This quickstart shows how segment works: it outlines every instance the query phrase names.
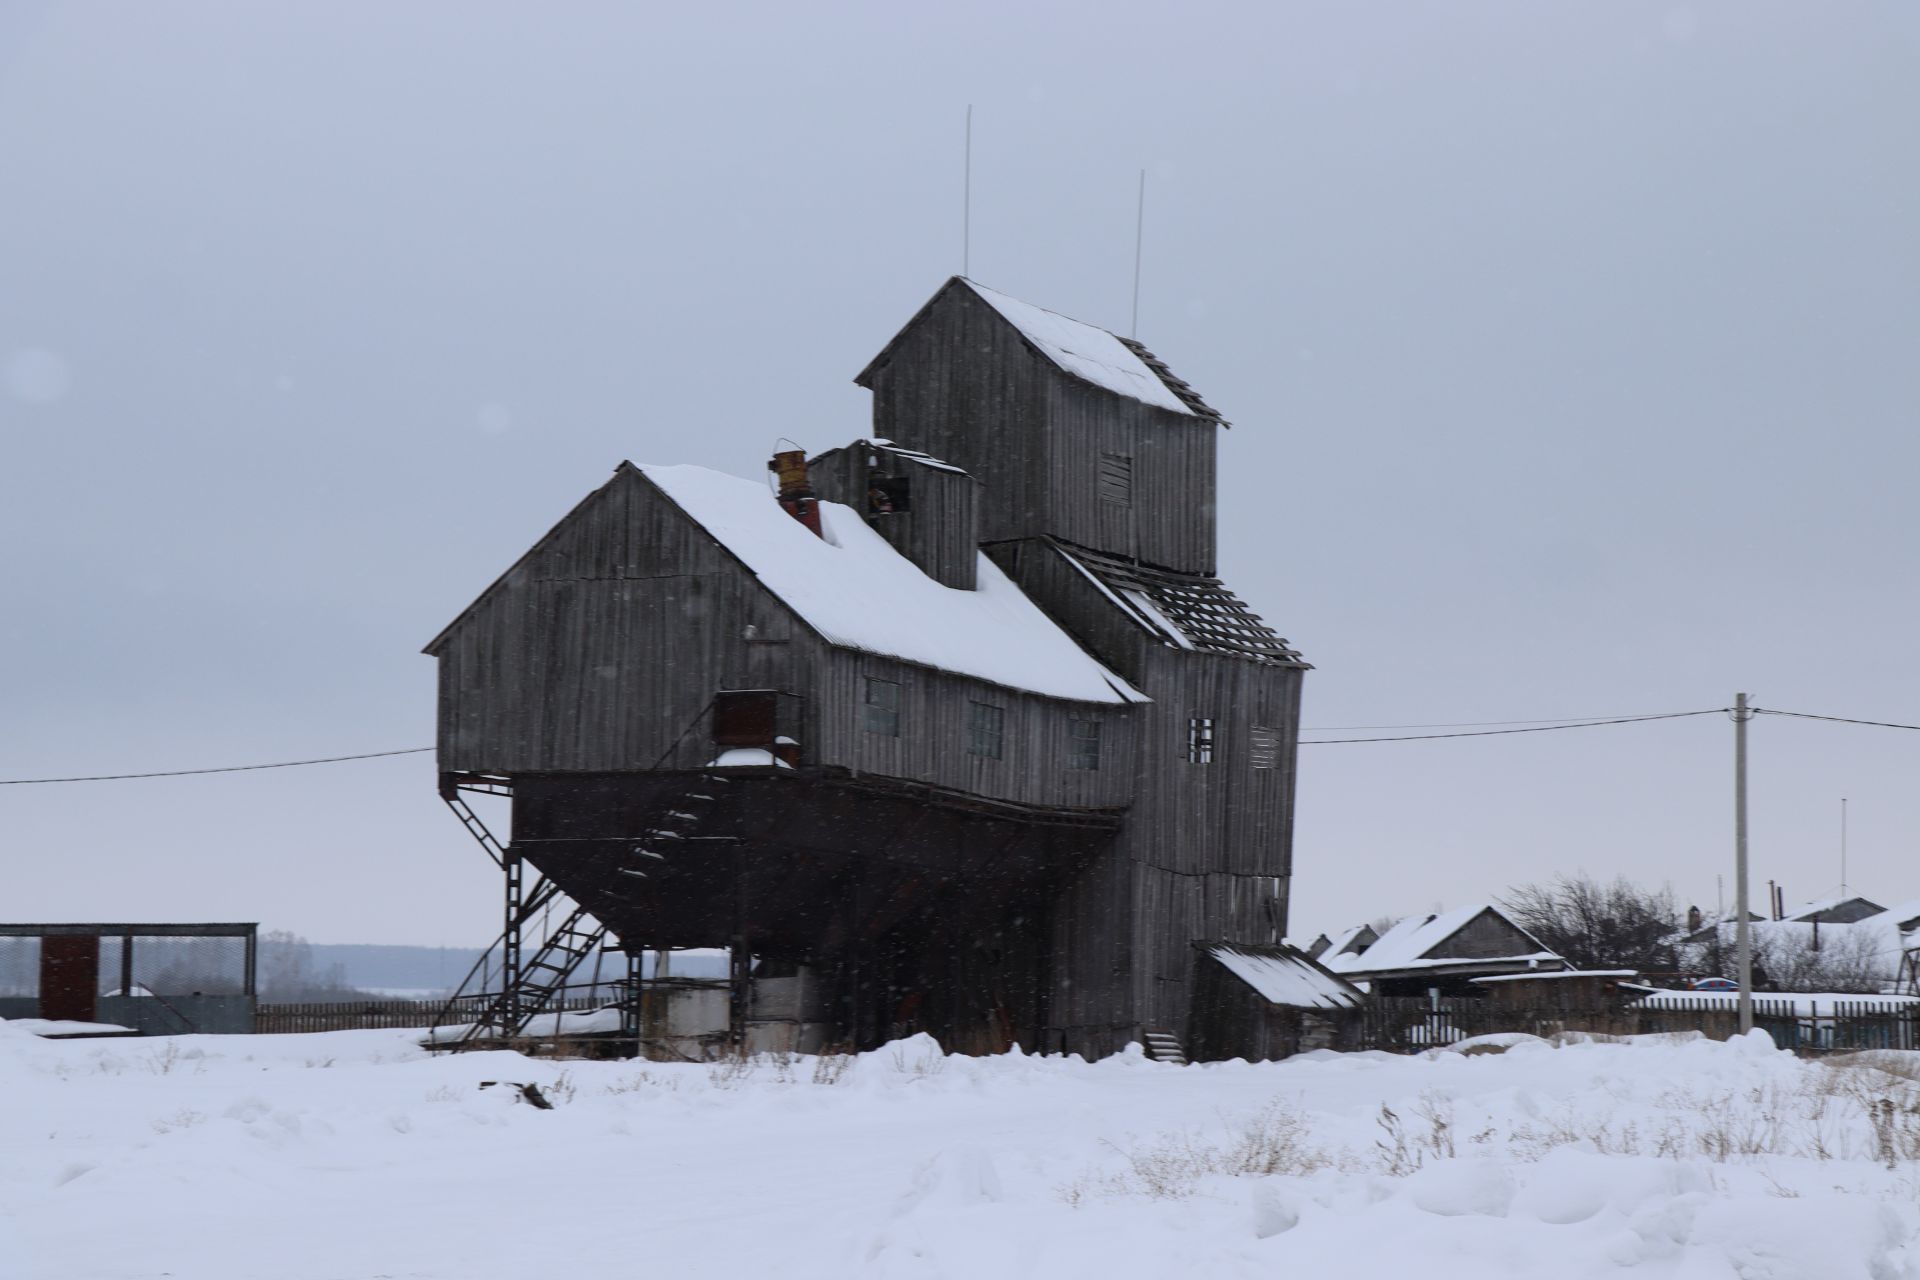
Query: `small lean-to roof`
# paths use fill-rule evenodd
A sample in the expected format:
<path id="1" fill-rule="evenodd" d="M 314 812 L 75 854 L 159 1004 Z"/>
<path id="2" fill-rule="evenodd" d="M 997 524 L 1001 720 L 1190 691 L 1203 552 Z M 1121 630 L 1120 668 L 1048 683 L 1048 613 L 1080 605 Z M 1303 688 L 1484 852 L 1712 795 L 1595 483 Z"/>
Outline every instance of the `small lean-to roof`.
<path id="1" fill-rule="evenodd" d="M 1302 952 L 1286 944 L 1273 946 L 1233 943 L 1201 943 L 1201 949 L 1268 1001 L 1277 1005 L 1302 1008 L 1356 1008 L 1366 999 L 1361 991 Z"/>
<path id="2" fill-rule="evenodd" d="M 1310 669 L 1310 664 L 1218 579 L 1154 568 L 1078 547 L 1054 543 L 1056 550 L 1088 578 L 1127 616 L 1162 643 L 1178 648 L 1228 654 L 1267 664 Z"/>
<path id="3" fill-rule="evenodd" d="M 815 536 L 779 506 L 764 484 L 693 466 L 644 466 L 635 468 L 829 643 L 940 669 L 1020 691 L 1090 703 L 1145 703 L 1152 700 L 1093 658 L 1019 590 L 984 554 L 978 555 L 976 590 L 953 589 L 924 574 L 845 505 L 819 502 L 824 538 Z"/>
<path id="4" fill-rule="evenodd" d="M 1026 343 L 1061 371 L 1088 383 L 1169 412 L 1195 417 L 1220 426 L 1230 425 L 1188 383 L 1174 375 L 1166 363 L 1134 339 L 1121 338 L 1104 329 L 1033 305 L 963 277 L 952 277 L 899 333 L 904 334 L 952 288 L 964 288 L 990 306 L 1019 333 Z M 897 334 L 854 380 L 864 387 L 874 371 L 885 362 L 901 335 Z"/>
<path id="5" fill-rule="evenodd" d="M 1634 969 L 1584 970 L 1569 969 L 1556 971 L 1522 973 L 1474 977 L 1469 980 L 1475 984 L 1498 984 L 1518 982 L 1552 981 L 1587 978 L 1598 979 L 1624 979 L 1637 978 L 1640 972 Z"/>

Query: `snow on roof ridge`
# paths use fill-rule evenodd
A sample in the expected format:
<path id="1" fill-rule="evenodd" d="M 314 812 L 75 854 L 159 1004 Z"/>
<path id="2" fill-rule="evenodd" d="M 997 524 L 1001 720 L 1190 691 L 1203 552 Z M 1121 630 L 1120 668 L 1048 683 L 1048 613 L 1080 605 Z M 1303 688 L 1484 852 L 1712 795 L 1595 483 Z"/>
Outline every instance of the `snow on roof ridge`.
<path id="1" fill-rule="evenodd" d="M 819 502 L 824 538 L 817 538 L 777 505 L 763 483 L 692 465 L 635 467 L 828 642 L 976 678 L 1014 690 L 1088 703 L 1144 703 L 1152 700 L 1088 654 L 1014 584 L 986 555 L 977 553 L 977 589 L 970 591 L 948 587 L 923 573 L 844 504 Z"/>
<path id="2" fill-rule="evenodd" d="M 1110 331 L 1015 298 L 961 276 L 960 280 L 991 306 L 1062 370 L 1095 385 L 1138 401 L 1187 416 L 1200 417 L 1140 356 Z"/>

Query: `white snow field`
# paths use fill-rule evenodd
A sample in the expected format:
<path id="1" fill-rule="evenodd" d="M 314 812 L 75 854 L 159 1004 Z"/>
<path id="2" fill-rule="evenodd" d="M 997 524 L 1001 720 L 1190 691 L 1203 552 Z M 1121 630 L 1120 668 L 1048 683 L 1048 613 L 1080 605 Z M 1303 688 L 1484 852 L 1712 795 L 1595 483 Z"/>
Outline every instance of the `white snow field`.
<path id="1" fill-rule="evenodd" d="M 856 1057 L 703 1065 L 534 1060 L 501 1051 L 428 1059 L 404 1032 L 52 1042 L 0 1025 L 0 1276 L 84 1280 L 171 1276 L 201 1280 L 665 1276 L 1098 1277 L 1672 1277 L 1690 1280 L 1920 1277 L 1920 1123 L 1910 1054 L 1808 1063 L 1761 1040 L 1550 1044 L 1525 1037 L 1488 1037 L 1501 1052 L 1438 1050 L 1423 1058 L 1315 1053 L 1277 1064 L 1161 1065 L 1131 1053 L 1108 1060 L 946 1057 L 922 1038 Z M 544 1111 L 485 1081 L 536 1082 L 555 1105 Z"/>

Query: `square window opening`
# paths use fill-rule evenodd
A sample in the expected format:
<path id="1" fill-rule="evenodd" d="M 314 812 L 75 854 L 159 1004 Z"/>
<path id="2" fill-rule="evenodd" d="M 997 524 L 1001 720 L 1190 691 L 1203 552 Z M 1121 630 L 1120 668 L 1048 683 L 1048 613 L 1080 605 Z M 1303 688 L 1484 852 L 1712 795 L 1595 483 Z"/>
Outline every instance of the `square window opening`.
<path id="1" fill-rule="evenodd" d="M 1189 722 L 1188 745 L 1188 762 L 1195 764 L 1211 764 L 1214 758 L 1214 743 L 1215 721 L 1209 717 L 1192 717 Z"/>
<path id="2" fill-rule="evenodd" d="M 1076 770 L 1098 770 L 1100 766 L 1101 744 L 1101 724 L 1098 720 L 1075 720 L 1070 721 L 1068 768 Z"/>
<path id="3" fill-rule="evenodd" d="M 973 755 L 994 759 L 1002 759 L 1004 747 L 1004 711 L 1002 707 L 976 702 L 970 702 L 968 729 L 968 752 Z"/>
<path id="4" fill-rule="evenodd" d="M 863 724 L 866 731 L 889 736 L 898 736 L 900 721 L 900 686 L 898 682 L 869 677 L 864 681 L 863 710 Z"/>

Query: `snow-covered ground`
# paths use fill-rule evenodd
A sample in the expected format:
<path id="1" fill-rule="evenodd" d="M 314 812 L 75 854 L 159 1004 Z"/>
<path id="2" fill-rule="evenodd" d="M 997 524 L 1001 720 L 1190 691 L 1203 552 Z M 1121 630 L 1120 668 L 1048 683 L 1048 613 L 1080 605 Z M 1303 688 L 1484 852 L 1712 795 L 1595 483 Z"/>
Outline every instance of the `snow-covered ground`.
<path id="1" fill-rule="evenodd" d="M 170 1276 L 205 1280 L 662 1275 L 958 1277 L 1572 1277 L 1781 1280 L 1920 1277 L 1920 1122 L 1909 1054 L 1822 1064 L 1779 1053 L 1763 1040 L 1550 1044 L 1511 1036 L 1505 1053 L 1308 1055 L 1280 1064 L 1173 1067 L 1140 1059 L 945 1058 L 923 1039 L 854 1058 L 702 1065 L 532 1060 L 501 1051 L 428 1059 L 406 1032 L 54 1042 L 0 1023 L 0 1276 L 82 1280 Z M 485 1081 L 535 1082 L 555 1105 L 544 1111 Z"/>

